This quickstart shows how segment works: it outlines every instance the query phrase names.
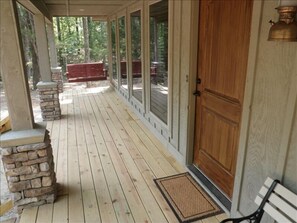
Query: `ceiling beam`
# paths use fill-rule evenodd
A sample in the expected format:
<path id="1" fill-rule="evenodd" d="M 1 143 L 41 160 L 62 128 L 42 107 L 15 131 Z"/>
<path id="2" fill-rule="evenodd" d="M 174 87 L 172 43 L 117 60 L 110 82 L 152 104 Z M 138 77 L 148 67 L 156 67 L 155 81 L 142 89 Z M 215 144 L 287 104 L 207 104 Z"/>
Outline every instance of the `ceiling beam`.
<path id="1" fill-rule="evenodd" d="M 16 0 L 27 9 L 34 14 L 43 14 L 48 22 L 52 23 L 52 16 L 51 16 L 49 11 L 46 5 L 45 4 L 44 0 Z"/>
<path id="2" fill-rule="evenodd" d="M 103 6 L 93 5 L 69 5 L 68 8 L 65 4 L 63 5 L 47 5 L 49 11 L 52 16 L 57 16 L 61 17 L 68 16 L 105 16 L 109 15 L 115 10 L 119 7 L 117 6 L 113 6 L 107 5 Z"/>

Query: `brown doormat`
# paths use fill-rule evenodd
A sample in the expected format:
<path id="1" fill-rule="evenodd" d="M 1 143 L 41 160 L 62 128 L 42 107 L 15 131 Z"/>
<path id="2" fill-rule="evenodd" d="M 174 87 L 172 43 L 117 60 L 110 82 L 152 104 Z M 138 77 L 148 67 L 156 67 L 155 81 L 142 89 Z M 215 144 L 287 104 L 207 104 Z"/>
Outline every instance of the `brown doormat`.
<path id="1" fill-rule="evenodd" d="M 197 220 L 198 220 L 222 213 L 222 211 L 216 203 L 212 199 L 203 189 L 193 178 L 189 173 L 183 173 L 177 175 L 156 179 L 154 180 L 157 186 L 160 190 L 166 200 L 181 223 L 191 222 Z"/>

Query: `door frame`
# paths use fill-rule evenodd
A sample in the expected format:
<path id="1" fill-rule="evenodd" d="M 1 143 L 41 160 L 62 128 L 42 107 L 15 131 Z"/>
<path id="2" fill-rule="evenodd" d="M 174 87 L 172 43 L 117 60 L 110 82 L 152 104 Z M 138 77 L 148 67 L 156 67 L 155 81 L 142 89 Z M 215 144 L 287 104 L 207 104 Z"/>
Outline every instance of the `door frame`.
<path id="1" fill-rule="evenodd" d="M 250 38 L 247 67 L 245 88 L 243 104 L 239 139 L 237 161 L 234 184 L 231 208 L 231 215 L 238 217 L 243 215 L 238 211 L 239 203 L 239 198 L 242 182 L 242 176 L 245 158 L 246 148 L 248 137 L 250 117 L 250 105 L 252 104 L 253 96 L 255 73 L 257 57 L 257 52 L 259 41 L 259 36 L 261 21 L 261 17 L 264 1 L 260 1 L 254 0 L 253 3 Z M 188 140 L 186 156 L 186 165 L 193 165 L 195 130 L 196 98 L 193 94 L 196 89 L 196 83 L 198 60 L 198 53 L 199 9 L 199 1 L 193 1 L 192 16 L 192 31 L 191 40 L 192 45 L 190 55 L 191 54 L 189 84 L 189 92 L 188 135 Z"/>

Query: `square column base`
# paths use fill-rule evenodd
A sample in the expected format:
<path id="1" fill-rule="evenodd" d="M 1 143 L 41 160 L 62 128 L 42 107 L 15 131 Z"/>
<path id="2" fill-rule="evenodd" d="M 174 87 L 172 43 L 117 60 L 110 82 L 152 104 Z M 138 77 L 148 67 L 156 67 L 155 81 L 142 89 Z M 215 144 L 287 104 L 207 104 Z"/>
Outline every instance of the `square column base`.
<path id="1" fill-rule="evenodd" d="M 44 139 L 42 142 L 1 148 L 2 159 L 9 189 L 12 194 L 14 204 L 20 213 L 24 208 L 36 206 L 48 203 L 52 203 L 55 201 L 57 192 L 56 175 L 54 171 L 54 166 L 51 143 L 48 131 L 45 131 Z"/>
<path id="2" fill-rule="evenodd" d="M 51 68 L 52 76 L 53 83 L 54 82 L 58 83 L 57 84 L 59 93 L 62 93 L 63 91 L 63 83 L 62 72 L 62 68 L 60 67 L 54 67 L 56 68 Z"/>
<path id="3" fill-rule="evenodd" d="M 50 121 L 57 120 L 61 118 L 61 111 L 59 99 L 59 93 L 57 83 L 53 82 L 40 82 L 36 85 L 39 93 L 40 99 L 40 105 L 41 109 L 42 117 L 44 121 Z"/>

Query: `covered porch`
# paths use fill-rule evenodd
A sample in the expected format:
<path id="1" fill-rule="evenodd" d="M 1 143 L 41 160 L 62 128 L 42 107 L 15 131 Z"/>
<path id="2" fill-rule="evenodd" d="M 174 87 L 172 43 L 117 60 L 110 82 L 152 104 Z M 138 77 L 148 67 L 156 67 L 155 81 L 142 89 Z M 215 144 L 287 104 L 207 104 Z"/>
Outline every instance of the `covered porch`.
<path id="1" fill-rule="evenodd" d="M 23 198 L 20 206 L 31 205 L 31 198 L 45 205 L 24 209 L 20 222 L 177 222 L 176 218 L 154 183 L 153 179 L 180 173 L 189 170 L 184 166 L 190 166 L 204 186 L 210 190 L 212 196 L 218 197 L 232 217 L 247 215 L 256 209 L 254 199 L 264 180 L 268 177 L 278 179 L 296 194 L 297 96 L 297 47 L 295 42 L 266 41 L 270 27 L 269 20 L 279 18 L 275 8 L 279 4 L 277 0 L 211 1 L 130 0 L 118 1 L 90 0 L 8 0 L 0 1 L 1 21 L 1 73 L 6 92 L 8 108 L 12 124 L 12 131 L 1 135 L 1 152 L 16 159 L 5 167 L 11 175 L 8 182 L 16 195 Z M 99 82 L 99 86 L 88 88 L 80 84 L 66 84 L 62 94 L 53 78 L 55 72 L 61 74 L 54 40 L 53 17 L 87 16 L 107 21 L 109 82 Z M 49 102 L 45 100 L 40 104 L 46 114 L 43 119 L 48 121 L 45 126 L 39 126 L 34 118 L 25 66 L 24 54 L 16 9 L 19 2 L 34 16 L 41 79 L 40 99 L 54 99 Z M 201 222 L 220 222 L 227 214 L 224 214 L 201 220 Z M 47 151 L 31 152 L 36 144 L 46 145 Z M 152 78 L 152 68 L 158 64 L 158 82 Z M 297 9 L 297 0 L 279 1 L 288 4 Z M 133 67 L 133 61 L 140 61 L 141 69 L 137 73 Z M 38 175 L 41 163 L 46 175 Z M 234 32 L 233 21 L 242 32 Z M 124 60 L 126 64 L 124 73 L 121 64 Z M 25 177 L 37 174 L 37 179 Z M 29 161 L 29 154 L 37 163 Z M 49 157 L 43 157 L 44 153 L 50 152 Z M 31 145 L 29 150 L 25 151 L 27 145 Z M 15 147 L 24 146 L 20 151 Z M 240 10 L 233 10 L 235 5 Z M 291 20 L 296 23 L 296 16 Z M 43 183 L 43 176 L 48 180 Z"/>
<path id="2" fill-rule="evenodd" d="M 179 164 L 162 144 L 148 129 L 135 114 L 110 86 L 108 81 L 104 82 L 97 82 L 97 86 L 92 88 L 85 88 L 85 84 L 66 84 L 64 93 L 60 95 L 60 101 L 62 113 L 62 120 L 47 121 L 47 128 L 50 132 L 52 141 L 53 153 L 58 186 L 58 195 L 55 203 L 32 208 L 24 209 L 20 219 L 20 223 L 37 222 L 142 222 L 168 222 L 173 223 L 178 221 L 152 179 L 185 172 L 186 168 Z M 226 217 L 226 214 L 221 214 L 198 222 L 218 222 Z"/>

